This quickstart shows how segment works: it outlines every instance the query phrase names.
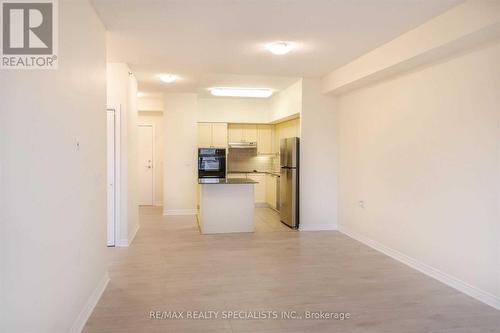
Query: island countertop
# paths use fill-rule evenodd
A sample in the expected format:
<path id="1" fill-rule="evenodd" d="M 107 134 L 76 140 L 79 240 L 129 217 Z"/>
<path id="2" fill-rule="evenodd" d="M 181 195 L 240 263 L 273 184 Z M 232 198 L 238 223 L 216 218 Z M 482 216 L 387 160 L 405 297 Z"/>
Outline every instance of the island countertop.
<path id="1" fill-rule="evenodd" d="M 202 178 L 198 179 L 198 184 L 203 184 L 201 185 L 210 184 L 224 185 L 227 184 L 257 184 L 258 182 L 251 179 L 243 178 Z"/>

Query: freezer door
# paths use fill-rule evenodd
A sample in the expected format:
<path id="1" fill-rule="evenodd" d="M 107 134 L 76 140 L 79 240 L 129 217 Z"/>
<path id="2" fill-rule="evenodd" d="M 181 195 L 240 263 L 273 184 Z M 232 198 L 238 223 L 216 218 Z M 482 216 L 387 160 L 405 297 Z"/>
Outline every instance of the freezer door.
<path id="1" fill-rule="evenodd" d="M 280 166 L 283 167 L 288 166 L 287 163 L 287 152 L 286 139 L 281 139 L 280 142 Z"/>
<path id="2" fill-rule="evenodd" d="M 299 138 L 295 137 L 291 137 L 293 138 L 288 138 L 286 143 L 287 149 L 287 166 L 292 167 L 298 167 L 299 157 Z"/>
<path id="3" fill-rule="evenodd" d="M 281 139 L 280 144 L 280 167 L 297 167 L 299 158 L 299 138 L 295 137 L 289 138 Z"/>
<path id="4" fill-rule="evenodd" d="M 280 219 L 282 222 L 295 229 L 298 225 L 298 216 L 297 183 L 297 170 L 289 168 L 282 168 L 280 178 L 280 206 L 279 204 Z"/>

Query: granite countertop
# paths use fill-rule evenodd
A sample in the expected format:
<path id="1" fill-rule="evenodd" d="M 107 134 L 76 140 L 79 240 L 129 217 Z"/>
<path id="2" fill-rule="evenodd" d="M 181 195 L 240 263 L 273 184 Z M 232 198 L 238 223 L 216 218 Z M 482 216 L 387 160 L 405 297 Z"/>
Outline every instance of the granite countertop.
<path id="1" fill-rule="evenodd" d="M 198 184 L 217 184 L 221 185 L 228 184 L 255 184 L 259 183 L 251 179 L 243 178 L 201 178 L 199 179 L 198 180 Z"/>
<path id="2" fill-rule="evenodd" d="M 231 174 L 241 174 L 246 173 L 244 174 L 251 173 L 256 173 L 267 174 L 274 175 L 279 177 L 280 175 L 280 173 L 279 172 L 261 171 L 254 170 L 252 171 L 229 171 L 226 173 Z"/>

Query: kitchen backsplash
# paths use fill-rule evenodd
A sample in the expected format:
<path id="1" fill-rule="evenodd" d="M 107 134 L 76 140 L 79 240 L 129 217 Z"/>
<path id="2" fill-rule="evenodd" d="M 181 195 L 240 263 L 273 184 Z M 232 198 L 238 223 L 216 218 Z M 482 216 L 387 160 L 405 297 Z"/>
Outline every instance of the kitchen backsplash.
<path id="1" fill-rule="evenodd" d="M 228 171 L 233 172 L 246 172 L 255 170 L 259 171 L 270 172 L 278 170 L 279 172 L 279 161 L 277 157 L 273 155 L 256 155 L 255 150 L 249 149 L 228 149 Z M 276 166 L 276 160 L 278 160 L 277 167 Z"/>

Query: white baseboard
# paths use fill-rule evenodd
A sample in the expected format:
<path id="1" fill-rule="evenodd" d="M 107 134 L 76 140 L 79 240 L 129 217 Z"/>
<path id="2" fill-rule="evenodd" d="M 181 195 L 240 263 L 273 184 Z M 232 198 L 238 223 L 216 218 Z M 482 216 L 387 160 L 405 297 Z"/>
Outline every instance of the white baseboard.
<path id="1" fill-rule="evenodd" d="M 165 209 L 163 213 L 164 216 L 170 216 L 189 215 L 195 215 L 198 213 L 197 209 Z"/>
<path id="2" fill-rule="evenodd" d="M 89 318 L 102 295 L 106 288 L 110 280 L 107 271 L 99 282 L 95 289 L 88 299 L 72 326 L 69 332 L 72 333 L 80 333 L 83 329 L 86 323 Z"/>
<path id="3" fill-rule="evenodd" d="M 374 240 L 370 239 L 343 226 L 339 226 L 339 231 L 344 234 L 378 251 L 383 253 L 392 258 L 401 262 L 457 290 L 474 298 L 477 300 L 500 310 L 500 297 L 478 288 L 463 281 L 453 276 L 443 272 L 435 268 L 421 262 L 398 251 L 385 246 Z"/>
<path id="4" fill-rule="evenodd" d="M 140 228 L 140 224 L 137 224 L 136 227 L 133 232 L 129 234 L 128 245 L 132 244 L 132 243 L 136 236 L 138 231 Z"/>
<path id="5" fill-rule="evenodd" d="M 334 224 L 319 224 L 305 225 L 299 224 L 299 231 L 321 231 L 336 230 L 338 229 L 336 225 Z"/>
<path id="6" fill-rule="evenodd" d="M 133 241 L 134 240 L 137 233 L 140 228 L 140 225 L 138 224 L 132 233 L 130 233 L 128 238 L 119 239 L 116 243 L 115 247 L 128 247 Z"/>
<path id="7" fill-rule="evenodd" d="M 116 241 L 115 247 L 128 247 L 129 245 L 128 239 L 120 239 Z"/>

